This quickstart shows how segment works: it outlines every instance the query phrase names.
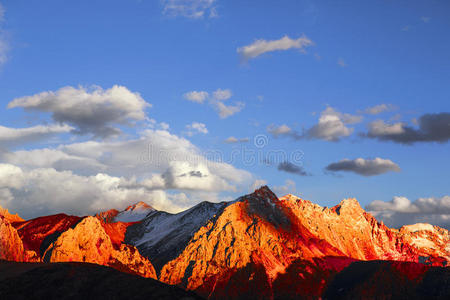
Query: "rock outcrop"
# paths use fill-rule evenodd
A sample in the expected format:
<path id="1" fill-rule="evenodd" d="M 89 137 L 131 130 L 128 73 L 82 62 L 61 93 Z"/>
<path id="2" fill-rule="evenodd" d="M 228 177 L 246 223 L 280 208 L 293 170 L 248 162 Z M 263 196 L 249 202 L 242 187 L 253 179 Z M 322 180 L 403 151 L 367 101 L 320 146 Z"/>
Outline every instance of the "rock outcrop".
<path id="1" fill-rule="evenodd" d="M 23 244 L 21 240 L 17 231 L 3 215 L 0 215 L 0 259 L 21 262 L 26 261 L 26 258 L 24 249 Z"/>
<path id="2" fill-rule="evenodd" d="M 17 214 L 13 214 L 9 213 L 8 209 L 6 209 L 0 206 L 0 215 L 4 217 L 5 219 L 9 221 L 9 223 L 20 222 L 25 221 Z"/>
<path id="3" fill-rule="evenodd" d="M 149 260 L 141 256 L 135 247 L 122 244 L 119 249 L 115 249 L 111 240 L 98 219 L 94 217 L 86 217 L 78 224 L 73 229 L 69 229 L 60 235 L 56 241 L 49 246 L 44 256 L 49 258 L 49 262 L 88 262 L 113 267 L 119 270 L 145 277 L 156 278 L 156 274 L 154 269 Z"/>

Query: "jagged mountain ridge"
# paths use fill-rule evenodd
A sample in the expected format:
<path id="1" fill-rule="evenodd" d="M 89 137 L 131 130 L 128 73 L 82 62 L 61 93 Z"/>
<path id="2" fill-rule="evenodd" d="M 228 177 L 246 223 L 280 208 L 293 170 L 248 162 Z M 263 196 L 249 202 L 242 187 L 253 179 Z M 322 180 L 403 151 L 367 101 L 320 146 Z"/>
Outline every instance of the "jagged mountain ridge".
<path id="1" fill-rule="evenodd" d="M 267 188 L 262 188 L 249 195 L 240 198 L 226 207 L 220 215 L 211 220 L 196 233 L 184 250 L 178 257 L 164 266 L 161 272 L 160 280 L 172 284 L 178 284 L 184 286 L 188 289 L 194 290 L 205 296 L 216 291 L 217 283 L 221 282 L 222 278 L 231 277 L 249 265 L 254 265 L 259 277 L 266 276 L 269 283 L 273 281 L 279 273 L 283 272 L 294 260 L 328 256 L 338 256 L 343 254 L 327 243 L 318 240 L 306 230 L 291 220 L 289 215 L 284 214 L 278 198 Z"/>
<path id="2" fill-rule="evenodd" d="M 429 263 L 439 266 L 446 265 L 449 260 L 449 235 L 446 229 L 437 228 L 434 236 L 426 234 L 422 238 L 429 238 L 433 248 L 414 246 L 410 231 L 404 230 L 391 230 L 362 209 L 356 199 L 346 199 L 330 210 L 292 196 L 278 198 L 266 187 L 262 187 L 254 193 L 240 198 L 226 206 L 222 212 L 197 231 L 179 256 L 165 265 L 160 274 L 160 281 L 183 286 L 204 296 L 224 293 L 217 289 L 224 288 L 223 278 L 232 281 L 242 277 L 242 270 L 254 270 L 247 274 L 247 281 L 256 276 L 262 280 L 261 285 L 271 287 L 279 275 L 285 273 L 294 261 L 334 256 L 346 257 L 357 260 L 385 259 L 418 262 L 424 259 Z M 273 295 L 274 291 L 269 287 L 268 294 Z"/>
<path id="3" fill-rule="evenodd" d="M 44 248 L 50 261 L 88 261 L 113 267 L 126 272 L 157 278 L 163 282 L 178 285 L 208 298 L 235 298 L 256 293 L 259 297 L 278 298 L 282 288 L 287 288 L 294 294 L 300 290 L 306 292 L 308 286 L 315 286 L 315 294 L 311 292 L 309 296 L 320 297 L 334 276 L 357 260 L 383 260 L 417 262 L 429 265 L 445 266 L 449 260 L 450 242 L 448 230 L 426 224 L 407 225 L 399 229 L 390 229 L 362 209 L 356 199 L 347 199 L 332 208 L 322 207 L 309 201 L 290 195 L 278 198 L 268 187 L 263 187 L 252 193 L 230 202 L 216 203 L 203 202 L 181 213 L 173 214 L 155 210 L 139 203 L 121 212 L 133 211 L 142 205 L 148 212 L 142 221 L 126 222 L 117 222 L 116 218 L 120 211 L 110 210 L 91 217 L 83 218 L 71 226 L 65 225 L 60 228 L 58 218 L 53 217 L 46 228 L 45 222 L 33 220 L 13 223 L 19 231 L 28 227 L 28 239 L 32 241 L 42 241 L 39 249 Z M 33 253 L 22 254 L 22 261 L 30 261 Z M 235 296 L 230 294 L 230 288 L 239 291 Z M 30 224 L 42 224 L 34 229 Z M 296 284 L 288 284 L 296 278 Z M 55 225 L 62 231 L 54 230 Z M 24 245 L 30 243 L 24 239 Z"/>
<path id="4" fill-rule="evenodd" d="M 160 211 L 155 211 L 151 212 L 139 223 L 134 224 L 128 227 L 124 242 L 136 246 L 143 255 L 150 258 L 158 273 L 166 263 L 176 257 L 184 248 L 196 231 L 223 209 L 228 203 L 224 202 L 220 203 L 215 203 L 203 202 L 183 212 L 176 214 L 172 214 Z"/>
<path id="5" fill-rule="evenodd" d="M 332 208 L 322 207 L 311 202 L 291 195 L 279 198 L 284 208 L 295 216 L 296 221 L 300 223 L 318 238 L 326 241 L 343 252 L 345 256 L 363 260 L 379 259 L 388 260 L 419 261 L 420 257 L 432 257 L 438 266 L 444 261 L 450 261 L 450 239 L 448 231 L 440 227 L 429 225 L 425 227 L 411 226 L 405 226 L 399 229 L 392 229 L 379 222 L 370 214 L 363 210 L 356 199 L 352 198 L 344 200 Z M 416 246 L 420 239 L 427 241 L 426 247 Z"/>

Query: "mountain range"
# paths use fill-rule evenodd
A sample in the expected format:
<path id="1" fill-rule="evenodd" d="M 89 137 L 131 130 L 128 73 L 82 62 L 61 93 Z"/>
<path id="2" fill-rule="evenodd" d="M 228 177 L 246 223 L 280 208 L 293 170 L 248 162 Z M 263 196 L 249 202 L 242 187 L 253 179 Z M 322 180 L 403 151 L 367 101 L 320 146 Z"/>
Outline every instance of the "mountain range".
<path id="1" fill-rule="evenodd" d="M 137 280 L 142 277 L 158 280 L 164 284 L 178 287 L 193 292 L 200 297 L 212 299 L 256 299 L 367 298 L 450 299 L 450 235 L 448 230 L 428 224 L 407 225 L 397 229 L 388 227 L 363 210 L 356 199 L 345 199 L 333 207 L 323 207 L 293 195 L 277 197 L 266 185 L 252 193 L 229 202 L 213 203 L 203 202 L 185 211 L 175 214 L 156 210 L 142 201 L 123 210 L 110 209 L 92 216 L 72 216 L 61 214 L 25 220 L 0 208 L 0 259 L 22 263 L 44 264 L 47 269 L 55 263 L 89 263 L 109 267 L 101 270 L 119 270 Z M 8 279 L 2 279 L 0 267 L 0 295 Z"/>

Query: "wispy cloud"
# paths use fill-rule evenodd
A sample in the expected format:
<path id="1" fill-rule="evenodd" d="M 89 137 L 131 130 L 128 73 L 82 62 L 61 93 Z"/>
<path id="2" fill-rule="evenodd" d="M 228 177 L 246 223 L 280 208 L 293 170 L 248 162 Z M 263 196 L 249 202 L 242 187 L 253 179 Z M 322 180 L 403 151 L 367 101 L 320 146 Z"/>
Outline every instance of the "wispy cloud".
<path id="1" fill-rule="evenodd" d="M 221 89 L 219 88 L 211 94 L 205 91 L 191 91 L 184 94 L 183 97 L 187 100 L 198 103 L 203 104 L 208 98 L 210 106 L 214 108 L 217 112 L 220 118 L 224 119 L 229 117 L 241 111 L 245 107 L 245 103 L 238 101 L 233 104 L 224 103 L 232 97 L 232 91 L 229 89 Z"/>
<path id="2" fill-rule="evenodd" d="M 288 194 L 296 194 L 297 192 L 296 187 L 296 183 L 292 180 L 291 179 L 287 179 L 285 182 L 285 184 L 280 186 L 275 186 L 273 187 L 273 191 L 279 196 L 285 195 Z"/>
<path id="3" fill-rule="evenodd" d="M 276 138 L 279 137 L 291 135 L 294 131 L 288 126 L 286 124 L 278 125 L 272 124 L 267 127 L 267 131 L 274 137 Z"/>
<path id="4" fill-rule="evenodd" d="M 255 58 L 265 53 L 276 51 L 283 51 L 291 49 L 298 49 L 303 53 L 307 47 L 314 45 L 313 41 L 304 35 L 296 39 L 291 39 L 287 35 L 277 40 L 268 40 L 260 39 L 253 42 L 252 44 L 238 48 L 237 51 L 243 61 L 246 61 L 250 59 Z"/>
<path id="5" fill-rule="evenodd" d="M 52 135 L 63 133 L 68 133 L 76 128 L 66 125 L 53 124 L 51 125 L 39 125 L 31 127 L 25 128 L 12 128 L 0 126 L 0 146 L 15 146 L 45 139 Z"/>
<path id="6" fill-rule="evenodd" d="M 338 58 L 337 63 L 340 67 L 346 67 L 348 66 L 346 62 L 345 62 L 343 58 Z"/>
<path id="7" fill-rule="evenodd" d="M 249 141 L 249 138 L 239 138 L 239 139 L 233 136 L 231 136 L 224 141 L 224 142 L 228 144 L 245 143 Z"/>
<path id="8" fill-rule="evenodd" d="M 216 7 L 216 0 L 163 0 L 163 12 L 164 14 L 172 17 L 176 17 L 180 16 L 192 19 L 211 18 L 217 17 L 218 15 Z"/>
<path id="9" fill-rule="evenodd" d="M 205 91 L 191 91 L 184 94 L 183 97 L 187 100 L 198 103 L 202 103 L 209 97 L 209 93 Z"/>
<path id="10" fill-rule="evenodd" d="M 262 186 L 266 185 L 269 183 L 265 180 L 261 179 L 255 179 L 257 180 L 253 180 L 255 181 L 250 185 L 249 190 L 251 193 L 254 192 L 254 191 Z"/>
<path id="11" fill-rule="evenodd" d="M 4 18 L 5 14 L 5 10 L 1 3 L 0 4 L 0 66 L 2 66 L 6 62 L 8 58 L 7 53 L 9 49 L 9 45 L 7 41 L 6 34 L 3 28 Z"/>
<path id="12" fill-rule="evenodd" d="M 309 174 L 305 171 L 303 167 L 286 161 L 278 164 L 277 168 L 279 171 L 283 171 L 289 173 L 298 175 L 303 176 L 308 176 Z"/>
<path id="13" fill-rule="evenodd" d="M 412 26 L 410 25 L 406 25 L 401 28 L 401 32 L 402 31 L 406 32 L 409 31 L 417 26 L 420 26 L 422 22 L 423 23 L 429 23 L 431 19 L 430 17 L 422 16 L 420 19 L 420 21 L 416 21 Z"/>
<path id="14" fill-rule="evenodd" d="M 192 136 L 199 133 L 203 134 L 207 134 L 208 133 L 208 129 L 207 129 L 205 124 L 197 122 L 193 122 L 193 123 L 186 125 L 186 135 L 191 136 Z"/>
<path id="15" fill-rule="evenodd" d="M 3 22 L 4 20 L 5 10 L 1 3 L 0 4 L 0 22 Z"/>
<path id="16" fill-rule="evenodd" d="M 375 115 L 379 114 L 383 112 L 391 111 L 395 109 L 395 106 L 391 104 L 380 104 L 370 107 L 367 108 L 363 111 L 361 112 L 368 114 Z"/>
<path id="17" fill-rule="evenodd" d="M 422 22 L 427 23 L 432 19 L 429 17 L 422 16 L 421 18 Z"/>

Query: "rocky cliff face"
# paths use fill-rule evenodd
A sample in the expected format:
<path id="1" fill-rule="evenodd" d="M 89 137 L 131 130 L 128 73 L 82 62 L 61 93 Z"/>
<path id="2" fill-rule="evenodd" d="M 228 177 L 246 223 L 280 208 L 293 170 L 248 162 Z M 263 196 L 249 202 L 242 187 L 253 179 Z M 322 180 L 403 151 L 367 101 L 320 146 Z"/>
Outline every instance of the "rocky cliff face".
<path id="1" fill-rule="evenodd" d="M 17 215 L 11 215 L 7 209 L 0 208 L 0 259 L 19 262 L 40 262 L 40 257 L 36 252 L 25 247 L 21 238 L 14 225 L 25 221 Z"/>
<path id="2" fill-rule="evenodd" d="M 176 284 L 197 292 L 206 297 L 224 296 L 236 280 L 256 284 L 240 285 L 239 294 L 251 293 L 254 288 L 271 299 L 274 295 L 274 284 L 282 285 L 278 279 L 295 269 L 299 263 L 307 269 L 322 269 L 326 273 L 327 268 L 322 264 L 318 266 L 316 259 L 332 259 L 329 257 L 341 257 L 348 264 L 355 260 L 372 260 L 376 259 L 421 262 L 443 266 L 449 261 L 449 232 L 441 228 L 403 228 L 399 230 L 388 228 L 363 210 L 355 199 L 346 199 L 333 208 L 325 208 L 291 195 L 278 199 L 266 186 L 229 204 L 196 232 L 179 256 L 166 264 L 161 271 L 160 280 L 170 284 Z"/>
<path id="3" fill-rule="evenodd" d="M 111 240 L 98 219 L 94 217 L 85 217 L 74 229 L 69 229 L 60 235 L 56 241 L 46 250 L 45 257 L 49 257 L 49 262 L 88 262 L 113 267 L 122 271 L 139 275 L 145 277 L 157 278 L 155 271 L 149 260 L 141 256 L 135 247 L 121 244 L 118 250 L 115 249 Z"/>
<path id="4" fill-rule="evenodd" d="M 4 216 L 0 214 L 0 259 L 21 262 L 26 261 L 26 258 L 24 250 L 23 244 L 16 230 Z"/>
<path id="5" fill-rule="evenodd" d="M 362 260 L 380 259 L 419 262 L 420 259 L 428 259 L 438 266 L 444 261 L 450 261 L 450 236 L 447 230 L 429 225 L 416 225 L 406 226 L 398 230 L 389 228 L 362 209 L 356 199 L 347 199 L 332 208 L 322 207 L 318 205 L 291 195 L 279 198 L 285 210 L 295 216 L 295 221 L 307 228 L 314 236 L 325 241 L 342 252 L 345 256 Z"/>

